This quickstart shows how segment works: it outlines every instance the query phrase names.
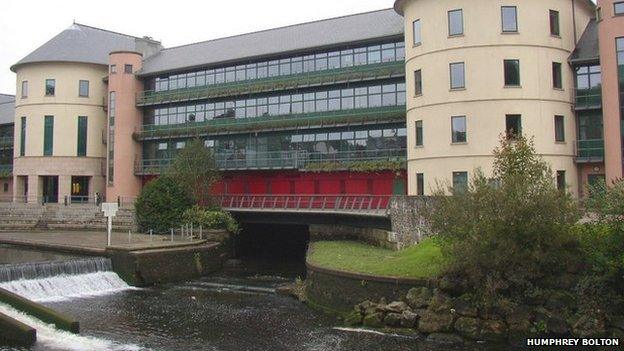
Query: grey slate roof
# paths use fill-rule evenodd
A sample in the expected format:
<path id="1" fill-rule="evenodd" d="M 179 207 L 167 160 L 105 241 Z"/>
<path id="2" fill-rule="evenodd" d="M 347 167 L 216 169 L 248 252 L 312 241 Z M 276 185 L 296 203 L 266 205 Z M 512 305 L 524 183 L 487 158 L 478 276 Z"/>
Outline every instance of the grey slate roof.
<path id="1" fill-rule="evenodd" d="M 11 71 L 15 71 L 18 66 L 26 63 L 47 62 L 76 62 L 100 64 L 108 65 L 108 57 L 110 52 L 115 51 L 137 51 L 142 52 L 141 48 L 144 47 L 145 39 L 109 31 L 80 24 L 74 24 L 69 27 L 35 50 L 11 67 Z M 149 42 L 160 47 L 160 43 L 153 41 Z"/>
<path id="2" fill-rule="evenodd" d="M 404 28 L 403 19 L 392 8 L 311 22 L 256 32 L 164 49 L 144 61 L 140 75 L 148 75 L 183 69 L 210 65 L 280 53 L 284 53 L 357 41 L 403 35 Z"/>
<path id="3" fill-rule="evenodd" d="M 594 18 L 588 24 L 576 47 L 569 59 L 571 63 L 581 63 L 586 62 L 599 61 L 599 47 L 598 26 Z"/>
<path id="4" fill-rule="evenodd" d="M 0 94 L 0 124 L 6 124 L 13 123 L 14 121 L 15 100 L 15 96 L 11 95 L 4 94 Z"/>

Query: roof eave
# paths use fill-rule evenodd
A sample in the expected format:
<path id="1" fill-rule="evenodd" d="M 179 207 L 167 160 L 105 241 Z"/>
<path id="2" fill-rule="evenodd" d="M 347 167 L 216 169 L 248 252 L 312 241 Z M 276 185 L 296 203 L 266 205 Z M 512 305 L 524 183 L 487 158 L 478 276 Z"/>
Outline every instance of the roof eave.
<path id="1" fill-rule="evenodd" d="M 83 61 L 65 60 L 40 60 L 42 61 L 37 61 L 19 62 L 11 66 L 10 70 L 17 74 L 17 68 L 26 65 L 32 64 L 51 63 L 68 63 L 77 64 L 75 63 L 83 64 L 87 64 L 105 66 L 109 65 L 106 63 L 87 62 Z"/>

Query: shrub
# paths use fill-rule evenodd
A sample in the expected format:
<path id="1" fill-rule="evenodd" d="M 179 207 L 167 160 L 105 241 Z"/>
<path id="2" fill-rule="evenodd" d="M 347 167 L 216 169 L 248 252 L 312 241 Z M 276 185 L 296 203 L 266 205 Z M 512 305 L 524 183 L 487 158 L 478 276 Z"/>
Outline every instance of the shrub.
<path id="1" fill-rule="evenodd" d="M 196 204 L 207 205 L 211 205 L 211 188 L 220 178 L 212 151 L 205 147 L 203 140 L 197 138 L 185 144 L 187 146 L 178 153 L 171 167 L 171 177 L 179 184 L 190 193 L 190 196 Z"/>
<path id="2" fill-rule="evenodd" d="M 175 228 L 180 225 L 183 212 L 191 207 L 193 203 L 188 193 L 180 183 L 167 176 L 162 176 L 149 182 L 143 188 L 135 203 L 136 213 L 139 229 L 145 231 L 151 229 L 158 233 L 168 232 L 170 228 Z"/>
<path id="3" fill-rule="evenodd" d="M 233 218 L 229 212 L 218 210 L 212 210 L 200 207 L 201 206 L 194 206 L 188 209 L 183 213 L 182 218 L 184 224 L 192 225 L 197 228 L 201 226 L 204 229 L 225 229 L 232 233 L 238 233 L 239 229 L 237 221 Z"/>
<path id="4" fill-rule="evenodd" d="M 570 231 L 579 217 L 575 202 L 567 192 L 556 189 L 551 170 L 535 152 L 533 142 L 521 137 L 514 140 L 502 136 L 500 146 L 494 151 L 495 159 L 492 179 L 488 179 L 480 170 L 476 170 L 467 190 L 456 191 L 439 186 L 435 191 L 437 205 L 427 213 L 428 220 L 440 243 L 443 254 L 449 263 L 448 273 L 463 276 L 471 290 L 486 303 L 495 301 L 504 296 L 517 300 L 523 299 L 522 294 L 537 286 L 540 282 L 564 272 L 566 267 L 576 262 L 579 255 L 578 243 Z M 448 189 L 455 195 L 446 196 Z"/>

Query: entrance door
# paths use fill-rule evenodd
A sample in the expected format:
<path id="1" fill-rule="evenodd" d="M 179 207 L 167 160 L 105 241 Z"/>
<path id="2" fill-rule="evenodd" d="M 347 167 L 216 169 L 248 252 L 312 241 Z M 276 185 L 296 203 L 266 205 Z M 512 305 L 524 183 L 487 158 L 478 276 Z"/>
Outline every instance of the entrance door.
<path id="1" fill-rule="evenodd" d="M 406 194 L 406 190 L 405 181 L 404 179 L 394 179 L 393 184 L 393 194 L 396 195 L 404 195 Z"/>
<path id="2" fill-rule="evenodd" d="M 43 176 L 43 203 L 58 203 L 58 176 Z"/>
<path id="3" fill-rule="evenodd" d="M 71 203 L 87 203 L 88 199 L 89 177 L 85 176 L 72 176 L 71 181 Z"/>

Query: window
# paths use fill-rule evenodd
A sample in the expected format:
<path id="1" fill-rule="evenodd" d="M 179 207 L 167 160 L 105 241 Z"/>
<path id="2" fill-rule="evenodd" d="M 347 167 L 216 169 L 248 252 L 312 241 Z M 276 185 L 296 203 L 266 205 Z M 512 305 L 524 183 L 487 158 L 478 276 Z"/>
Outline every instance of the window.
<path id="1" fill-rule="evenodd" d="M 419 120 L 415 122 L 415 146 L 420 147 L 418 146 L 423 146 L 423 120 Z"/>
<path id="2" fill-rule="evenodd" d="M 5 182 L 4 184 L 3 182 L 3 190 L 5 193 L 8 192 L 9 186 L 9 184 Z"/>
<path id="3" fill-rule="evenodd" d="M 601 7 L 597 7 L 596 10 L 596 21 L 599 22 L 602 20 L 602 11 Z"/>
<path id="4" fill-rule="evenodd" d="M 417 173 L 416 176 L 416 195 L 423 196 L 424 194 L 424 174 L 422 173 Z"/>
<path id="5" fill-rule="evenodd" d="M 55 94 L 55 79 L 46 79 L 45 84 L 45 95 L 48 96 L 54 96 Z"/>
<path id="6" fill-rule="evenodd" d="M 448 12 L 448 20 L 449 32 L 449 36 L 457 36 L 463 34 L 463 12 L 462 8 L 457 10 L 453 10 Z"/>
<path id="7" fill-rule="evenodd" d="M 116 74 L 117 70 L 116 67 L 116 65 L 112 64 L 114 65 L 110 65 L 110 74 Z"/>
<path id="8" fill-rule="evenodd" d="M 87 148 L 87 130 L 88 124 L 87 120 L 88 120 L 86 116 L 78 116 L 77 147 L 77 156 L 86 156 Z"/>
<path id="9" fill-rule="evenodd" d="M 554 117 L 555 131 L 555 141 L 558 142 L 564 142 L 565 140 L 564 116 L 560 115 L 555 115 Z"/>
<path id="10" fill-rule="evenodd" d="M 464 171 L 457 171 L 452 173 L 453 187 L 453 192 L 456 193 L 463 193 L 467 191 L 468 187 L 468 173 Z"/>
<path id="11" fill-rule="evenodd" d="M 413 22 L 413 44 L 414 46 L 422 44 L 421 43 L 421 39 L 422 41 L 421 34 L 421 26 L 420 19 L 418 19 Z"/>
<path id="12" fill-rule="evenodd" d="M 465 88 L 465 74 L 464 63 L 463 62 L 459 63 L 450 63 L 450 89 L 461 89 Z"/>
<path id="13" fill-rule="evenodd" d="M 82 97 L 88 97 L 89 95 L 89 81 L 87 80 L 80 80 L 79 83 L 79 96 Z"/>
<path id="14" fill-rule="evenodd" d="M 129 64 L 125 64 L 124 67 L 124 73 L 128 74 L 132 74 L 133 72 L 133 65 Z"/>
<path id="15" fill-rule="evenodd" d="M 517 8 L 514 6 L 501 6 L 502 28 L 502 33 L 513 33 L 518 32 L 517 13 Z"/>
<path id="16" fill-rule="evenodd" d="M 176 142 L 176 149 L 183 149 L 185 146 L 185 142 L 183 141 L 179 142 Z"/>
<path id="17" fill-rule="evenodd" d="M 521 83 L 520 78 L 520 65 L 519 60 L 504 60 L 504 81 L 505 79 L 504 86 L 520 86 Z"/>
<path id="18" fill-rule="evenodd" d="M 23 98 L 27 98 L 28 96 L 28 81 L 22 81 L 21 88 L 21 97 Z"/>
<path id="19" fill-rule="evenodd" d="M 624 1 L 620 1 L 622 2 L 615 2 L 614 5 L 614 15 L 624 15 Z"/>
<path id="20" fill-rule="evenodd" d="M 556 173 L 556 177 L 557 189 L 562 191 L 566 189 L 566 179 L 565 174 L 566 172 L 562 170 L 558 170 Z"/>
<path id="21" fill-rule="evenodd" d="M 559 12 L 554 10 L 550 10 L 549 12 L 550 26 L 550 34 L 554 36 L 560 36 Z"/>
<path id="22" fill-rule="evenodd" d="M 520 135 L 521 135 L 522 131 L 521 122 L 521 115 L 513 114 L 509 114 L 511 115 L 506 115 L 506 134 L 508 138 L 514 138 Z"/>
<path id="23" fill-rule="evenodd" d="M 552 65 L 552 70 L 553 88 L 556 89 L 561 89 L 563 88 L 562 81 L 562 65 L 561 63 L 553 62 Z"/>
<path id="24" fill-rule="evenodd" d="M 422 82 L 422 72 L 421 70 L 417 70 L 414 72 L 415 84 L 415 96 L 422 95 L 422 87 L 423 89 Z"/>
<path id="25" fill-rule="evenodd" d="M 168 146 L 168 144 L 166 143 L 159 143 L 158 146 L 158 150 L 167 150 Z"/>
<path id="26" fill-rule="evenodd" d="M 467 141 L 466 124 L 466 116 L 451 116 L 452 134 L 452 143 L 463 143 Z"/>
<path id="27" fill-rule="evenodd" d="M 26 117 L 21 117 L 20 136 L 20 156 L 25 156 L 26 136 Z"/>
<path id="28" fill-rule="evenodd" d="M 53 143 L 54 121 L 54 116 L 44 116 L 44 132 L 43 155 L 46 156 L 52 156 L 53 152 Z"/>

